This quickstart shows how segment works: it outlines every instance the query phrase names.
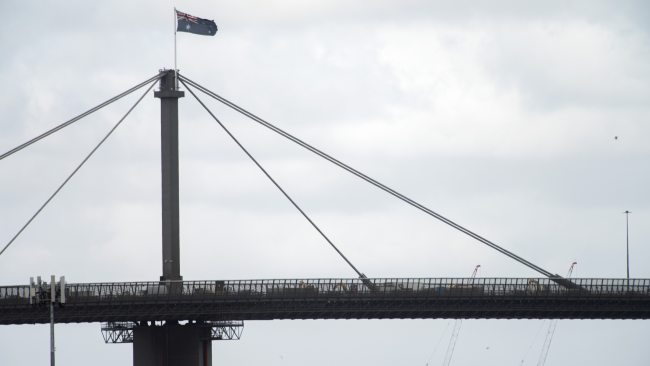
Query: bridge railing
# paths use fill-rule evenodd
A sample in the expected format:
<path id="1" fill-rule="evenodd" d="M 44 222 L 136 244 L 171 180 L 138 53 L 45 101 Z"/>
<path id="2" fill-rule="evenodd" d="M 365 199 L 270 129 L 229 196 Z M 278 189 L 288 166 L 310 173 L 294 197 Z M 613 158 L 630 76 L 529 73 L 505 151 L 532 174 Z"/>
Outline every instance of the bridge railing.
<path id="1" fill-rule="evenodd" d="M 547 278 L 380 278 L 367 280 L 353 279 L 303 279 L 235 280 L 140 282 L 65 284 L 65 296 L 67 303 L 93 303 L 181 301 L 199 301 L 215 299 L 225 300 L 291 298 L 306 299 L 364 297 L 371 299 L 397 297 L 418 298 L 483 297 L 503 298 L 508 297 L 524 298 L 529 297 L 610 297 L 615 296 L 636 297 L 650 297 L 650 279 L 608 279 L 594 278 L 571 279 L 572 286 L 567 287 Z M 50 300 L 50 286 L 45 284 L 40 288 L 25 286 L 0 286 L 0 306 L 10 306 L 41 303 Z"/>

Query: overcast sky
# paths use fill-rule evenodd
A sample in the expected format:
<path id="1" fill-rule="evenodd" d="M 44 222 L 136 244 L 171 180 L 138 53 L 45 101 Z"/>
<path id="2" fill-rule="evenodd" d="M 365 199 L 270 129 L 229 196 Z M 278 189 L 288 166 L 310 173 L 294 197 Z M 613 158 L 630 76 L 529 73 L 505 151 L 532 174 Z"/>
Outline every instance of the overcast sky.
<path id="1" fill-rule="evenodd" d="M 575 277 L 625 277 L 625 210 L 630 210 L 630 270 L 632 277 L 650 278 L 650 143 L 650 8 L 645 1 L 334 1 L 184 1 L 175 3 L 179 10 L 216 21 L 220 30 L 215 37 L 178 33 L 178 66 L 181 73 L 438 212 L 548 270 L 563 275 L 576 260 Z M 0 154 L 173 65 L 173 4 L 165 1 L 1 1 L 0 78 Z M 161 273 L 160 224 L 159 101 L 149 94 L 129 118 L 0 259 L 0 285 L 27 284 L 30 276 L 65 275 L 69 282 L 157 280 Z M 189 94 L 180 103 L 181 272 L 186 280 L 270 278 L 354 277 L 355 273 L 331 249 L 223 133 Z M 479 263 L 479 277 L 536 277 L 540 275 L 377 190 L 212 101 L 209 106 L 304 208 L 358 268 L 370 277 L 467 277 Z M 214 365 L 441 365 L 454 321 L 444 320 L 271 321 L 246 323 L 242 341 L 213 343 Z M 135 94 L 0 162 L 0 246 L 4 245 L 139 96 Z M 546 365 L 649 365 L 648 321 L 560 321 Z M 537 320 L 468 320 L 463 323 L 452 365 L 536 365 L 549 322 Z M 131 365 L 131 345 L 104 345 L 98 324 L 57 325 L 57 362 L 62 365 Z M 0 326 L 0 365 L 48 364 L 49 327 L 41 326 Z"/>

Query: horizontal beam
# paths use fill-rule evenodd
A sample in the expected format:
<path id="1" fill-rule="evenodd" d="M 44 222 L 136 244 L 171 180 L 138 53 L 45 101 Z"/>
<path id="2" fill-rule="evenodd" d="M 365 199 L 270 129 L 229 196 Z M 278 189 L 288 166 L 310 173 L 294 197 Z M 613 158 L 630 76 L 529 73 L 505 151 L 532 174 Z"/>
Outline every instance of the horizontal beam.
<path id="1" fill-rule="evenodd" d="M 360 279 L 328 279 L 294 280 L 149 282 L 66 284 L 66 303 L 55 310 L 55 321 L 59 323 L 182 320 L 217 321 L 230 320 L 307 319 L 382 319 L 449 318 L 519 319 L 524 318 L 549 319 L 650 319 L 650 279 L 572 279 L 574 287 L 568 288 L 545 278 L 490 278 L 422 279 L 405 278 L 401 279 L 366 279 L 374 285 L 369 288 Z M 49 321 L 46 304 L 49 299 L 47 292 L 28 286 L 0 286 L 0 324 L 45 323 Z"/>

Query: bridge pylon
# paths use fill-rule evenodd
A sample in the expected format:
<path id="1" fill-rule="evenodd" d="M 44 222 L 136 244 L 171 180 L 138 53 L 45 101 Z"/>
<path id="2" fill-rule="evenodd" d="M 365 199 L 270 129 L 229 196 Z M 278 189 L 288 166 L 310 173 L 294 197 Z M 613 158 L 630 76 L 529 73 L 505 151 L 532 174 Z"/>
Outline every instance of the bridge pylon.
<path id="1" fill-rule="evenodd" d="M 161 174 L 162 208 L 162 267 L 161 286 L 165 287 L 168 293 L 182 293 L 180 268 L 179 183 L 178 126 L 178 99 L 184 97 L 184 92 L 177 89 L 175 70 L 164 70 L 159 89 L 153 95 L 161 100 Z M 210 329 L 191 322 L 181 325 L 177 322 L 169 320 L 160 325 L 143 323 L 137 324 L 133 327 L 133 366 L 211 366 L 212 353 Z"/>
<path id="2" fill-rule="evenodd" d="M 181 281 L 180 268 L 179 229 L 179 168 L 178 145 L 178 99 L 184 97 L 184 92 L 176 89 L 176 76 L 174 70 L 163 70 L 164 75 L 160 80 L 160 89 L 153 94 L 161 100 L 161 167 L 162 189 L 162 265 L 163 273 L 161 281 Z"/>

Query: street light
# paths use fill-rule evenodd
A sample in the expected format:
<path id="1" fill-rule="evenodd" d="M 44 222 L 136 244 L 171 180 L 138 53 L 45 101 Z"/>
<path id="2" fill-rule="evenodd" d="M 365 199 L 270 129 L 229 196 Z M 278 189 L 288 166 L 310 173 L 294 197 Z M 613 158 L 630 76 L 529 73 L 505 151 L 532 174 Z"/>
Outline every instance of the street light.
<path id="1" fill-rule="evenodd" d="M 627 210 L 623 213 L 626 214 L 626 246 L 627 266 L 627 280 L 629 281 L 630 276 L 629 271 L 629 217 L 630 211 Z"/>

